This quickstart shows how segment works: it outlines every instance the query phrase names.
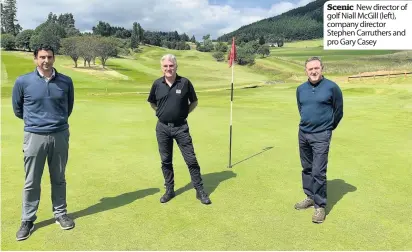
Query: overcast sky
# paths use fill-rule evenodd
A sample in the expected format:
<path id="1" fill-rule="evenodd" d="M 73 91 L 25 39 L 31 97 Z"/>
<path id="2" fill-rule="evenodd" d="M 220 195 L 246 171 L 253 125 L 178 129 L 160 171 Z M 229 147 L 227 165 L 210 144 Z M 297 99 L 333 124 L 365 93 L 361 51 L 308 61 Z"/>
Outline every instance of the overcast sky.
<path id="1" fill-rule="evenodd" d="M 195 35 L 197 41 L 207 34 L 211 34 L 212 39 L 235 30 L 243 26 L 262 19 L 275 16 L 291 9 L 305 5 L 313 0 L 187 0 L 17 0 L 17 15 L 18 23 L 25 29 L 33 29 L 46 20 L 49 12 L 56 14 L 70 13 L 74 15 L 76 28 L 82 31 L 89 31 L 100 21 L 108 22 L 113 26 L 120 26 L 131 30 L 133 22 L 138 22 L 144 30 L 155 31 L 176 31 L 180 34 L 184 32 L 190 36 Z"/>

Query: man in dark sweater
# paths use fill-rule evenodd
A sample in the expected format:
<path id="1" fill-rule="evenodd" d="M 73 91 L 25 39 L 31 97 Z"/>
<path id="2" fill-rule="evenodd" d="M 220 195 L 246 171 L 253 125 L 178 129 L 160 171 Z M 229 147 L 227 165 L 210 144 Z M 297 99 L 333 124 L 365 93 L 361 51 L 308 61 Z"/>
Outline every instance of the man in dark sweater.
<path id="1" fill-rule="evenodd" d="M 299 147 L 301 164 L 303 168 L 302 173 L 303 190 L 308 197 L 294 206 L 299 210 L 308 208 L 314 206 L 315 210 L 311 220 L 315 223 L 322 223 L 326 216 L 325 209 L 327 201 L 327 182 L 326 177 L 329 147 L 332 135 L 332 131 L 336 129 L 343 116 L 343 102 L 342 93 L 338 85 L 332 81 L 327 79 L 322 75 L 323 65 L 321 59 L 317 57 L 312 57 L 307 60 L 305 64 L 305 70 L 309 80 L 300 85 L 297 89 L 296 95 L 298 108 L 301 117 L 299 127 Z"/>
<path id="2" fill-rule="evenodd" d="M 193 185 L 196 190 L 196 198 L 203 204 L 211 204 L 209 197 L 204 190 L 200 169 L 194 150 L 192 139 L 187 121 L 188 114 L 196 108 L 198 101 L 193 85 L 187 78 L 177 75 L 177 61 L 175 56 L 171 54 L 167 54 L 162 57 L 160 61 L 162 71 L 164 76 L 154 81 L 148 99 L 151 106 L 156 112 L 158 119 L 156 126 L 156 134 L 162 166 L 161 166 L 165 182 L 166 193 L 160 199 L 160 203 L 166 203 L 175 197 L 174 185 L 173 154 L 173 140 L 175 140 L 182 153 L 184 159 L 188 167 Z"/>
<path id="3" fill-rule="evenodd" d="M 62 229 L 70 229 L 74 227 L 74 222 L 67 215 L 65 168 L 68 160 L 69 136 L 69 129 L 68 118 L 72 112 L 74 100 L 74 89 L 72 79 L 56 71 L 53 67 L 55 59 L 53 47 L 42 45 L 34 51 L 34 60 L 37 66 L 33 72 L 18 77 L 12 90 L 12 104 L 15 115 L 24 121 L 24 138 L 23 145 L 25 176 L 25 183 L 23 193 L 23 197 L 21 226 L 15 236 L 18 241 L 27 239 L 33 230 L 40 199 L 41 181 L 46 159 L 48 163 L 51 185 L 51 193 L 54 217 Z"/>

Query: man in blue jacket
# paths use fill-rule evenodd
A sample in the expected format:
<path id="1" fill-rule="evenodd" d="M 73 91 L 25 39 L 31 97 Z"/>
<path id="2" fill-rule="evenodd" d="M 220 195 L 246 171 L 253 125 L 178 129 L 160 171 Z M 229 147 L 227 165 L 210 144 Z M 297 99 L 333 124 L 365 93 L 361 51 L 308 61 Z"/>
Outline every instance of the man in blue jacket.
<path id="1" fill-rule="evenodd" d="M 24 121 L 24 138 L 23 145 L 25 176 L 25 183 L 23 191 L 23 197 L 21 226 L 15 236 L 18 241 L 27 239 L 33 230 L 40 199 L 40 185 L 46 159 L 48 163 L 51 183 L 51 194 L 54 217 L 62 229 L 70 229 L 74 227 L 74 222 L 67 215 L 65 168 L 68 160 L 69 138 L 70 134 L 68 120 L 73 108 L 74 100 L 74 88 L 71 78 L 57 72 L 53 65 L 55 57 L 53 48 L 47 45 L 42 45 L 34 51 L 34 60 L 37 66 L 33 72 L 18 77 L 13 88 L 12 97 L 12 104 L 15 115 Z"/>
<path id="2" fill-rule="evenodd" d="M 314 206 L 315 210 L 311 220 L 315 223 L 322 223 L 326 216 L 325 209 L 327 201 L 327 184 L 326 175 L 327 169 L 329 148 L 332 135 L 332 131 L 336 129 L 343 116 L 343 102 L 342 93 L 338 85 L 332 81 L 327 79 L 322 75 L 323 65 L 321 59 L 317 57 L 310 57 L 305 64 L 305 70 L 309 80 L 300 85 L 297 89 L 296 95 L 298 108 L 301 117 L 299 127 L 299 147 L 301 164 L 303 168 L 302 173 L 303 191 L 308 197 L 294 206 L 299 210 L 308 208 Z"/>

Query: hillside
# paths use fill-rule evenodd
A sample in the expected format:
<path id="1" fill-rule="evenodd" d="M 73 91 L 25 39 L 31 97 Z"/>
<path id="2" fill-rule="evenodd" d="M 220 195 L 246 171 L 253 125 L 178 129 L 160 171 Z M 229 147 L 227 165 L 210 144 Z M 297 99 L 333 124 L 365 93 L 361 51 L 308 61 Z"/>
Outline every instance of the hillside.
<path id="1" fill-rule="evenodd" d="M 288 41 L 297 40 L 303 40 L 314 39 L 323 37 L 323 5 L 328 0 L 317 0 L 301 7 L 296 8 L 277 16 L 261 20 L 251 24 L 242 27 L 237 30 L 222 36 L 217 39 L 219 41 L 230 41 L 232 37 L 236 37 L 238 40 L 247 42 L 247 41 L 259 39 L 262 35 L 266 41 L 275 41 L 279 39 Z"/>

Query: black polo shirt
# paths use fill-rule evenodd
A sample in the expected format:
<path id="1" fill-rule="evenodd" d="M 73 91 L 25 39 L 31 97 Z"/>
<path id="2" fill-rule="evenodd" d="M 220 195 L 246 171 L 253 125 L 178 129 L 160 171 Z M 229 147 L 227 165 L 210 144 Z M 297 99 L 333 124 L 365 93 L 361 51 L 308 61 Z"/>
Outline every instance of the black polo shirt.
<path id="1" fill-rule="evenodd" d="M 167 84 L 164 76 L 154 81 L 148 98 L 148 102 L 156 104 L 157 108 L 156 115 L 161 122 L 168 123 L 176 123 L 184 121 L 187 117 L 189 112 L 189 104 L 198 100 L 193 86 L 191 82 L 187 78 L 177 75 L 175 81 L 171 87 Z"/>

